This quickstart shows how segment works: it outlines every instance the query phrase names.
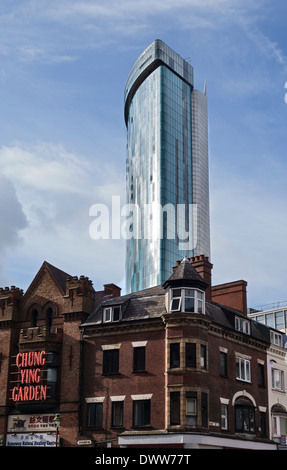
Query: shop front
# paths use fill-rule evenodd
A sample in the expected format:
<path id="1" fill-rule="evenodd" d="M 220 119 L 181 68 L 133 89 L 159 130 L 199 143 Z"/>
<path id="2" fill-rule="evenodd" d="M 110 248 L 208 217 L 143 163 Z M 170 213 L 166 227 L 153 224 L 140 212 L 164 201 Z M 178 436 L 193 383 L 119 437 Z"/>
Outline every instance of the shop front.
<path id="1" fill-rule="evenodd" d="M 58 432 L 58 414 L 52 413 L 48 414 L 36 414 L 10 415 L 8 418 L 8 424 L 6 440 L 6 446 L 18 446 L 41 447 L 55 447 L 59 445 Z"/>

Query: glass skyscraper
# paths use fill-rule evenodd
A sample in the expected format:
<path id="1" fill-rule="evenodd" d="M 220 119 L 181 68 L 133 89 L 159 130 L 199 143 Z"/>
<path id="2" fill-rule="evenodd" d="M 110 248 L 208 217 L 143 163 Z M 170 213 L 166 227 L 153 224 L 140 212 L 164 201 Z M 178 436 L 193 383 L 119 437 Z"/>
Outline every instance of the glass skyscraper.
<path id="1" fill-rule="evenodd" d="M 193 67 L 160 40 L 156 40 L 142 53 L 132 68 L 128 78 L 125 90 L 125 120 L 127 128 L 127 162 L 126 179 L 127 201 L 130 205 L 126 261 L 126 292 L 133 292 L 163 283 L 171 274 L 176 261 L 186 256 L 204 255 L 210 257 L 209 200 L 207 103 L 206 95 L 193 88 Z"/>

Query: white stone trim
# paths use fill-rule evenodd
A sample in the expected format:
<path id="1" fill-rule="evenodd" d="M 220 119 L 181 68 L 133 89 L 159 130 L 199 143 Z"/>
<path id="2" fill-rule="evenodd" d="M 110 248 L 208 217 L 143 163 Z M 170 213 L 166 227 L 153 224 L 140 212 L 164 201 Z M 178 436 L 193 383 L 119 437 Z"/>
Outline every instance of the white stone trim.
<path id="1" fill-rule="evenodd" d="M 151 399 L 153 394 L 140 394 L 136 395 L 131 395 L 132 400 L 147 400 Z"/>
<path id="2" fill-rule="evenodd" d="M 240 391 L 236 393 L 235 393 L 232 399 L 232 404 L 234 407 L 236 399 L 240 397 L 241 396 L 243 396 L 249 399 L 253 403 L 254 407 L 256 407 L 256 403 L 254 398 L 253 398 L 251 394 L 250 394 L 245 390 L 241 391 Z"/>
<path id="3" fill-rule="evenodd" d="M 221 404 L 223 404 L 228 405 L 230 400 L 226 398 L 221 398 L 220 396 L 220 400 Z"/>
<path id="4" fill-rule="evenodd" d="M 104 401 L 105 397 L 89 397 L 85 398 L 86 403 L 102 403 Z"/>
<path id="5" fill-rule="evenodd" d="M 121 345 L 121 343 L 116 343 L 118 344 L 103 345 L 101 346 L 103 351 L 107 350 L 120 349 Z"/>
<path id="6" fill-rule="evenodd" d="M 112 402 L 123 401 L 125 400 L 126 395 L 122 395 L 124 396 L 111 396 L 110 398 Z"/>
<path id="7" fill-rule="evenodd" d="M 132 346 L 135 347 L 145 347 L 147 343 L 147 341 L 138 341 L 136 342 L 132 342 Z"/>

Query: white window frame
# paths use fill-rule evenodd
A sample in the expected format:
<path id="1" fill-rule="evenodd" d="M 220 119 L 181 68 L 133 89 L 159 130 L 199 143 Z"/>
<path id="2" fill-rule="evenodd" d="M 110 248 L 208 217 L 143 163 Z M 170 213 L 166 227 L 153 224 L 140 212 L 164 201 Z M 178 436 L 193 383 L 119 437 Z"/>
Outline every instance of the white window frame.
<path id="1" fill-rule="evenodd" d="M 274 368 L 271 369 L 272 388 L 274 390 L 280 391 L 284 391 L 284 373 L 282 370 Z M 275 373 L 278 373 L 279 381 L 279 386 L 275 385 L 277 384 L 277 380 L 275 377 Z"/>
<path id="2" fill-rule="evenodd" d="M 283 343 L 282 338 L 282 334 L 272 331 L 270 331 L 270 335 L 271 343 L 280 347 L 282 347 Z"/>
<path id="3" fill-rule="evenodd" d="M 121 307 L 117 305 L 118 306 L 112 306 L 106 307 L 104 308 L 103 317 L 103 321 L 104 323 L 115 322 L 119 321 L 121 318 Z M 119 318 L 116 320 L 114 320 L 114 309 L 117 308 L 119 309 Z M 108 313 L 109 311 L 109 315 Z"/>
<path id="4" fill-rule="evenodd" d="M 235 330 L 250 335 L 250 321 L 242 318 L 240 317 L 235 317 Z"/>
<path id="5" fill-rule="evenodd" d="M 274 415 L 272 417 L 272 428 L 273 438 L 280 438 L 282 433 L 281 430 L 281 420 L 283 420 L 287 419 L 280 416 Z"/>
<path id="6" fill-rule="evenodd" d="M 251 364 L 250 360 L 239 356 L 236 356 L 236 379 L 246 382 L 251 382 Z M 237 363 L 239 364 L 238 371 L 237 370 Z"/>
<path id="7" fill-rule="evenodd" d="M 190 397 L 186 398 L 186 424 L 190 426 L 195 426 L 197 422 L 198 417 L 197 406 L 197 398 L 193 397 Z"/>
<path id="8" fill-rule="evenodd" d="M 186 415 L 189 416 L 197 416 L 197 398 L 193 397 L 192 398 L 188 397 L 187 399 L 186 397 Z"/>
<path id="9" fill-rule="evenodd" d="M 278 416 L 274 416 L 272 417 L 273 437 L 280 437 L 280 417 Z"/>
<path id="10" fill-rule="evenodd" d="M 221 429 L 224 430 L 228 430 L 228 405 L 226 404 L 221 403 Z"/>
<path id="11" fill-rule="evenodd" d="M 182 289 L 180 288 L 178 289 L 172 289 L 171 292 L 170 310 L 171 311 L 180 311 L 181 307 L 182 295 Z M 173 302 L 174 300 L 178 300 L 179 301 L 178 306 L 177 308 L 172 308 Z M 175 291 L 180 291 L 180 295 L 174 295 Z"/>
<path id="12" fill-rule="evenodd" d="M 205 292 L 198 289 L 184 287 L 186 288 L 177 288 L 171 289 L 170 311 L 181 311 L 185 313 L 196 313 L 205 314 Z M 194 312 L 185 312 L 185 299 L 192 298 L 194 299 Z M 179 300 L 177 308 L 173 308 L 173 300 Z M 202 312 L 199 312 L 200 308 L 201 307 Z M 180 291 L 180 295 L 178 295 L 178 291 Z M 176 292 L 176 295 L 173 293 Z"/>

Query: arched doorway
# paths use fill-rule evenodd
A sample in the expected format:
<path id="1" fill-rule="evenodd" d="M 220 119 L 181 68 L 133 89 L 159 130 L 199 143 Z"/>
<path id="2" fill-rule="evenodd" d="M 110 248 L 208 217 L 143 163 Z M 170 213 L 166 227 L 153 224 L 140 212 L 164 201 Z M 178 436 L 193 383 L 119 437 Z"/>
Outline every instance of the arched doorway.
<path id="1" fill-rule="evenodd" d="M 245 396 L 239 396 L 235 401 L 235 431 L 243 433 L 255 433 L 256 429 L 255 424 L 255 407 L 251 400 Z"/>

